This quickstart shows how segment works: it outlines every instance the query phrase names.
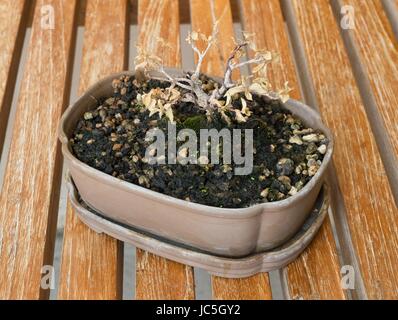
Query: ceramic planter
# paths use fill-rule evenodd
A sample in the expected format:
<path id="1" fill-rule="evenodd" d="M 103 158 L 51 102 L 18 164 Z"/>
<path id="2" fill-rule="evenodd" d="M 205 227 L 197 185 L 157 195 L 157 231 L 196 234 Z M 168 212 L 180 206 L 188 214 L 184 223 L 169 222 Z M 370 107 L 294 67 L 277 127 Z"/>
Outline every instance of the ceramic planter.
<path id="1" fill-rule="evenodd" d="M 59 133 L 66 164 L 81 197 L 89 206 L 106 217 L 121 224 L 134 227 L 145 232 L 216 255 L 231 257 L 240 257 L 278 247 L 296 234 L 312 210 L 324 180 L 326 170 L 330 163 L 333 149 L 333 139 L 330 132 L 322 122 L 318 114 L 311 108 L 295 100 L 289 100 L 284 106 L 304 121 L 306 125 L 322 131 L 329 140 L 328 148 L 318 172 L 297 194 L 281 201 L 258 204 L 247 208 L 233 209 L 212 207 L 177 199 L 113 177 L 89 166 L 77 159 L 71 151 L 69 140 L 78 121 L 86 111 L 96 108 L 98 98 L 109 97 L 113 94 L 112 80 L 126 74 L 133 76 L 134 72 L 124 72 L 109 76 L 88 89 L 85 94 L 69 107 L 62 116 Z M 169 69 L 170 73 L 181 74 L 181 70 Z M 158 77 L 161 75 L 152 73 Z"/>

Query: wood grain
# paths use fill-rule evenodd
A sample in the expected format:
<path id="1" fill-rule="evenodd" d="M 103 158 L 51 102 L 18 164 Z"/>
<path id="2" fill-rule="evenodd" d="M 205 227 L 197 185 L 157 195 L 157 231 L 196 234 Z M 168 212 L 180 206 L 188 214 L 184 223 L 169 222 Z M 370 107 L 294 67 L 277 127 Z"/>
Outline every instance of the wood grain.
<path id="1" fill-rule="evenodd" d="M 261 273 L 247 278 L 237 279 L 229 279 L 213 276 L 212 279 L 212 294 L 214 299 L 225 300 L 272 300 L 272 295 L 269 280 L 268 273 Z"/>
<path id="2" fill-rule="evenodd" d="M 393 16 L 391 22 L 396 24 L 391 25 L 383 6 L 382 1 L 367 1 L 345 0 L 343 1 L 334 1 L 336 7 L 340 7 L 344 5 L 348 5 L 354 7 L 355 17 L 355 29 L 344 32 L 350 34 L 352 42 L 357 49 L 361 66 L 366 74 L 367 78 L 366 90 L 372 91 L 375 102 L 369 107 L 370 111 L 378 112 L 381 117 L 380 123 L 377 123 L 375 117 L 368 110 L 368 115 L 374 128 L 375 135 L 383 136 L 384 140 L 379 138 L 377 141 L 381 150 L 385 167 L 389 174 L 390 182 L 397 205 L 398 203 L 398 99 L 397 93 L 398 87 L 398 42 L 393 30 L 392 26 L 397 27 L 398 10 L 395 6 L 395 20 Z M 374 126 L 382 127 L 379 134 L 376 130 L 378 129 Z M 367 106 L 371 105 L 366 101 Z"/>
<path id="3" fill-rule="evenodd" d="M 0 198 L 0 298 L 5 299 L 30 299 L 47 298 L 50 290 L 40 290 L 41 267 L 52 263 L 59 194 L 60 176 L 60 152 L 57 137 L 58 120 L 67 102 L 69 79 L 70 72 L 75 10 L 76 1 L 40 1 L 36 1 L 31 39 L 17 107 L 11 143 L 2 192 Z M 56 24 L 54 30 L 42 29 L 41 24 L 41 5 L 53 5 Z"/>
<path id="4" fill-rule="evenodd" d="M 334 158 L 337 175 L 344 200 L 352 239 L 356 251 L 363 280 L 369 297 L 379 299 L 398 298 L 398 278 L 395 270 L 398 263 L 398 210 L 395 205 L 382 162 L 364 108 L 338 28 L 329 4 L 322 0 L 313 0 L 310 6 L 304 1 L 294 0 L 292 2 L 309 67 L 323 118 L 335 134 L 335 154 Z"/>
<path id="5" fill-rule="evenodd" d="M 212 30 L 213 18 L 220 19 L 220 31 L 217 46 L 211 49 L 204 61 L 202 72 L 206 73 L 210 75 L 223 76 L 225 67 L 225 62 L 234 46 L 233 42 L 231 38 L 235 36 L 234 34 L 231 10 L 229 1 L 225 0 L 220 0 L 214 1 L 214 8 L 212 8 L 210 0 L 190 0 L 191 10 L 191 16 L 192 30 L 198 31 L 198 30 L 210 36 Z M 267 272 L 250 278 L 240 279 L 229 279 L 212 276 L 212 290 L 213 298 L 218 299 L 246 299 L 250 297 L 250 299 L 271 299 L 271 291 Z"/>
<path id="6" fill-rule="evenodd" d="M 288 279 L 289 297 L 294 298 L 299 297 L 305 299 L 344 299 L 345 296 L 340 286 L 339 265 L 338 257 L 329 219 L 326 220 L 315 239 L 303 254 L 286 268 L 285 273 Z M 291 92 L 291 97 L 299 100 L 301 99 L 299 83 L 292 58 L 292 54 L 289 48 L 288 38 L 279 1 L 275 0 L 266 1 L 242 0 L 242 19 L 245 30 L 251 33 L 256 33 L 254 40 L 258 48 L 263 48 L 280 53 L 280 62 L 272 65 L 269 70 L 270 79 L 274 88 L 280 88 L 285 81 L 289 81 L 290 85 L 295 90 Z M 325 267 L 319 269 L 320 264 Z"/>
<path id="7" fill-rule="evenodd" d="M 7 123 L 12 97 L 23 42 L 23 38 L 27 20 L 28 20 L 29 3 L 22 0 L 5 0 L 0 3 L 0 34 L 2 35 L 0 38 L 0 46 L 1 50 L 0 55 L 0 155 L 1 157 Z"/>
<path id="8" fill-rule="evenodd" d="M 58 298 L 63 299 L 120 299 L 122 292 L 122 262 L 123 252 L 122 243 L 104 234 L 98 234 L 87 227 L 79 220 L 69 202 L 67 208 L 67 217 L 65 226 Z M 109 74 L 123 70 L 127 64 L 127 0 L 106 1 L 100 0 L 88 0 L 86 9 L 83 54 L 80 74 L 79 94 L 83 93 L 88 87 Z"/>
<path id="9" fill-rule="evenodd" d="M 137 248 L 136 253 L 136 299 L 195 299 L 194 285 L 193 268 L 186 265 L 180 264 L 155 255 Z M 140 0 L 138 4 L 138 16 L 139 36 L 138 43 L 149 51 L 154 53 L 163 58 L 164 66 L 179 67 L 181 64 L 181 59 L 179 29 L 179 13 L 178 0 L 165 0 L 161 1 L 151 0 Z M 164 39 L 171 47 L 164 49 L 157 40 L 159 38 Z"/>

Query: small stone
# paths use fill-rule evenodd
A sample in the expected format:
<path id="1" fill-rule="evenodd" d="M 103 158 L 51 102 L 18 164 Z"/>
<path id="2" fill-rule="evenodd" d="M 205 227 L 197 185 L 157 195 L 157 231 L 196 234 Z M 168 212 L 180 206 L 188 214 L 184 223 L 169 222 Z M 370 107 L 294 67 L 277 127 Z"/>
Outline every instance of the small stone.
<path id="1" fill-rule="evenodd" d="M 314 166 L 309 166 L 308 171 L 308 175 L 310 176 L 314 176 L 318 170 L 319 169 L 318 165 L 312 165 Z"/>
<path id="2" fill-rule="evenodd" d="M 325 154 L 327 149 L 327 147 L 324 143 L 323 145 L 319 146 L 317 150 L 320 154 Z"/>
<path id="3" fill-rule="evenodd" d="M 112 86 L 114 89 L 118 88 L 121 83 L 122 82 L 118 79 L 114 79 L 112 82 Z"/>
<path id="4" fill-rule="evenodd" d="M 110 106 L 113 105 L 114 101 L 115 103 L 115 98 L 111 97 L 112 98 L 109 98 L 106 100 L 105 101 L 106 104 Z"/>
<path id="5" fill-rule="evenodd" d="M 297 130 L 293 130 L 293 133 L 299 135 L 304 135 L 308 134 L 313 133 L 314 130 L 311 128 L 308 128 L 300 130 L 295 129 Z"/>
<path id="6" fill-rule="evenodd" d="M 272 144 L 270 146 L 270 151 L 272 154 L 275 150 L 276 146 Z"/>
<path id="7" fill-rule="evenodd" d="M 158 157 L 157 158 L 157 163 L 160 164 L 165 164 L 166 157 L 164 156 L 166 155 L 162 155 Z"/>
<path id="8" fill-rule="evenodd" d="M 306 150 L 306 154 L 314 154 L 312 153 L 316 152 L 317 148 L 316 144 L 312 142 L 310 142 L 307 147 Z"/>
<path id="9" fill-rule="evenodd" d="M 84 118 L 85 120 L 89 120 L 93 118 L 93 114 L 91 112 L 88 112 L 84 113 Z"/>
<path id="10" fill-rule="evenodd" d="M 120 92 L 122 94 L 120 95 L 125 95 L 127 92 L 127 88 L 125 87 L 123 87 Z"/>
<path id="11" fill-rule="evenodd" d="M 209 163 L 209 161 L 208 157 L 204 156 L 200 156 L 198 159 L 198 163 L 204 165 Z"/>
<path id="12" fill-rule="evenodd" d="M 148 178 L 145 176 L 140 176 L 138 180 L 139 184 L 142 185 L 148 185 L 149 183 Z"/>
<path id="13" fill-rule="evenodd" d="M 296 194 L 298 191 L 295 187 L 291 187 L 291 188 L 288 193 L 288 194 L 292 196 Z"/>
<path id="14" fill-rule="evenodd" d="M 296 187 L 294 188 L 298 190 L 297 191 L 301 190 L 302 189 L 304 185 L 302 181 L 301 180 L 297 182 L 294 187 Z"/>
<path id="15" fill-rule="evenodd" d="M 279 181 L 288 189 L 292 188 L 291 187 L 291 179 L 289 177 L 285 176 L 279 176 L 278 178 L 278 182 Z"/>
<path id="16" fill-rule="evenodd" d="M 283 192 L 278 192 L 277 197 L 278 200 L 281 200 L 285 198 L 285 194 L 281 193 Z"/>
<path id="17" fill-rule="evenodd" d="M 307 134 L 309 135 L 305 135 L 302 137 L 302 141 L 303 140 L 307 142 L 318 142 L 319 140 L 319 138 L 317 134 Z"/>
<path id="18" fill-rule="evenodd" d="M 293 147 L 291 144 L 284 144 L 283 147 L 284 152 L 290 152 Z"/>
<path id="19" fill-rule="evenodd" d="M 283 158 L 279 160 L 276 166 L 277 172 L 280 174 L 278 175 L 285 176 L 290 175 L 294 170 L 294 161 L 288 158 Z"/>
<path id="20" fill-rule="evenodd" d="M 223 173 L 227 173 L 231 171 L 232 171 L 232 167 L 230 165 L 226 164 L 225 163 L 222 167 Z"/>
<path id="21" fill-rule="evenodd" d="M 92 139 L 89 139 L 87 142 L 88 145 L 90 145 L 96 140 Z"/>
<path id="22" fill-rule="evenodd" d="M 156 148 L 151 148 L 148 153 L 148 155 L 152 157 L 155 156 L 156 152 Z"/>
<path id="23" fill-rule="evenodd" d="M 113 151 L 116 151 L 121 149 L 122 145 L 123 144 L 114 144 L 112 148 Z"/>
<path id="24" fill-rule="evenodd" d="M 293 136 L 289 139 L 289 143 L 293 144 L 302 145 L 303 143 L 303 142 L 299 136 L 295 135 Z"/>
<path id="25" fill-rule="evenodd" d="M 264 175 L 267 177 L 269 177 L 270 176 L 272 172 L 267 168 L 263 170 Z"/>
<path id="26" fill-rule="evenodd" d="M 316 160 L 311 158 L 311 159 L 308 160 L 307 165 L 309 167 L 317 165 L 316 164 Z"/>
<path id="27" fill-rule="evenodd" d="M 140 119 L 137 118 L 133 120 L 133 122 L 136 126 L 137 125 L 140 123 Z"/>
<path id="28" fill-rule="evenodd" d="M 136 155 L 135 154 L 132 158 L 133 162 L 135 162 L 135 163 L 139 161 L 139 157 Z"/>
<path id="29" fill-rule="evenodd" d="M 188 155 L 188 149 L 186 148 L 181 148 L 178 152 L 179 157 L 184 158 L 186 158 Z"/>
<path id="30" fill-rule="evenodd" d="M 267 197 L 269 192 L 269 188 L 267 188 L 263 190 L 262 191 L 260 194 L 261 197 L 266 198 Z"/>

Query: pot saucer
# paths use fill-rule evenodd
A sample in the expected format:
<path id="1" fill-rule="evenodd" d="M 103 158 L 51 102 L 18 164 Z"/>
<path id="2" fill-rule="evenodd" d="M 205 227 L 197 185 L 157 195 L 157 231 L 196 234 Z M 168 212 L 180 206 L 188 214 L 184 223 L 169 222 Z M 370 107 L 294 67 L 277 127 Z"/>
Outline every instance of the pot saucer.
<path id="1" fill-rule="evenodd" d="M 210 274 L 222 277 L 231 278 L 241 278 L 251 276 L 257 273 L 270 271 L 282 268 L 297 258 L 302 251 L 308 246 L 316 234 L 327 214 L 329 205 L 329 197 L 327 184 L 324 184 L 319 194 L 314 207 L 311 213 L 299 231 L 295 236 L 279 247 L 268 251 L 255 253 L 241 258 L 233 258 L 214 255 L 180 243 L 156 236 L 149 233 L 107 218 L 103 215 L 89 207 L 80 197 L 77 189 L 69 175 L 67 181 L 70 201 L 78 216 L 85 224 L 98 233 L 105 233 L 117 239 L 131 244 L 144 250 L 174 261 L 207 270 Z"/>

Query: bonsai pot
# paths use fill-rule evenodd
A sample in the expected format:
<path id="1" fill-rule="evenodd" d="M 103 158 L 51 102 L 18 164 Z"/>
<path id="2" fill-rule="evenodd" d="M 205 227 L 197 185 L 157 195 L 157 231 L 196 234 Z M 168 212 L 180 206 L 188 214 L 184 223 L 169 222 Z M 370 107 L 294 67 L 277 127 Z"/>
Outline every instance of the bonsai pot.
<path id="1" fill-rule="evenodd" d="M 61 119 L 59 135 L 66 164 L 75 185 L 83 201 L 103 216 L 123 225 L 127 225 L 162 238 L 189 246 L 211 254 L 229 257 L 241 257 L 275 248 L 283 244 L 297 233 L 313 209 L 324 180 L 326 171 L 330 163 L 333 149 L 333 139 L 329 130 L 322 122 L 316 111 L 297 101 L 291 99 L 282 105 L 303 121 L 307 126 L 322 131 L 329 141 L 322 163 L 318 171 L 299 192 L 281 201 L 262 203 L 245 208 L 219 208 L 186 201 L 162 194 L 114 177 L 89 166 L 76 158 L 71 149 L 70 140 L 77 123 L 85 112 L 96 108 L 98 99 L 110 97 L 113 93 L 112 80 L 123 75 L 134 75 L 134 72 L 121 72 L 107 77 L 92 86 L 77 101 L 67 108 Z M 181 75 L 182 71 L 174 69 L 167 69 L 170 74 Z M 159 78 L 161 74 L 152 71 L 151 76 Z"/>

